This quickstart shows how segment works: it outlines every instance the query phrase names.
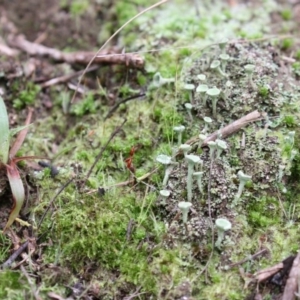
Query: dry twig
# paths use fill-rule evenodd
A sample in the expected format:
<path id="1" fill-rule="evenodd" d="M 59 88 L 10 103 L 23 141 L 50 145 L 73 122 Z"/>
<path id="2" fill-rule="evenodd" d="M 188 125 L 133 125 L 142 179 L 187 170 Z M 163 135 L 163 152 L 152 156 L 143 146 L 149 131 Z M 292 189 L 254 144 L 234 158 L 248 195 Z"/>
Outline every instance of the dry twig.
<path id="1" fill-rule="evenodd" d="M 29 242 L 29 240 L 28 240 L 22 244 L 6 261 L 1 265 L 1 268 L 9 268 L 12 264 L 22 252 L 26 250 L 28 246 Z"/>
<path id="2" fill-rule="evenodd" d="M 221 129 L 216 131 L 203 141 L 202 147 L 205 147 L 209 141 L 214 141 L 217 137 L 220 133 L 221 134 L 223 139 L 233 134 L 242 128 L 250 123 L 260 120 L 263 116 L 264 115 L 256 110 L 237 120 Z M 194 137 L 189 140 L 185 143 L 192 145 L 198 142 L 199 138 L 198 137 Z"/>
<path id="3" fill-rule="evenodd" d="M 69 184 L 73 182 L 74 178 L 71 178 L 70 180 L 61 187 L 57 193 L 50 202 L 44 213 L 41 218 L 39 223 L 37 227 L 39 229 L 43 221 L 51 206 L 54 202 L 56 199 Z"/>
<path id="4" fill-rule="evenodd" d="M 65 75 L 53 78 L 42 83 L 39 85 L 43 88 L 45 88 L 58 84 L 65 83 L 74 78 L 77 77 L 81 76 L 83 72 L 83 70 L 80 70 L 80 71 L 72 73 L 72 74 Z M 85 72 L 89 72 L 97 70 L 98 66 L 92 66 Z"/>
<path id="5" fill-rule="evenodd" d="M 141 93 L 136 94 L 121 100 L 114 105 L 109 111 L 105 117 L 104 120 L 106 120 L 111 117 L 113 113 L 117 110 L 120 105 L 125 103 L 129 101 L 137 98 L 143 97 L 147 94 L 145 92 L 141 92 Z"/>
<path id="6" fill-rule="evenodd" d="M 100 52 L 101 56 L 95 58 L 95 53 L 93 52 L 82 51 L 78 52 L 65 53 L 59 50 L 28 41 L 23 35 L 12 36 L 12 34 L 8 40 L 10 46 L 21 50 L 27 53 L 32 56 L 37 56 L 48 57 L 52 59 L 56 62 L 65 62 L 71 64 L 78 64 L 87 65 L 93 58 L 93 64 L 101 64 L 105 63 L 110 64 L 120 64 L 136 68 L 142 68 L 144 65 L 144 59 L 137 54 L 120 54 L 121 51 L 115 48 L 108 50 L 104 50 Z M 84 71 L 85 73 L 88 68 Z"/>
<path id="7" fill-rule="evenodd" d="M 248 257 L 247 257 L 244 259 L 226 266 L 226 270 L 228 270 L 232 268 L 240 265 L 250 260 L 253 260 L 264 254 L 268 252 L 269 251 L 265 248 L 252 255 Z"/>
<path id="8" fill-rule="evenodd" d="M 130 19 L 124 24 L 112 35 L 108 39 L 97 52 L 90 60 L 86 67 L 86 68 L 78 83 L 78 88 L 81 83 L 82 79 L 85 74 L 86 71 L 91 65 L 94 61 L 100 54 L 103 50 L 114 37 L 120 32 L 130 23 L 134 20 L 138 18 L 138 17 L 164 3 L 168 2 L 170 0 L 162 0 L 157 3 L 143 10 Z M 76 90 L 72 98 L 71 102 L 72 104 L 77 94 L 77 90 Z"/>

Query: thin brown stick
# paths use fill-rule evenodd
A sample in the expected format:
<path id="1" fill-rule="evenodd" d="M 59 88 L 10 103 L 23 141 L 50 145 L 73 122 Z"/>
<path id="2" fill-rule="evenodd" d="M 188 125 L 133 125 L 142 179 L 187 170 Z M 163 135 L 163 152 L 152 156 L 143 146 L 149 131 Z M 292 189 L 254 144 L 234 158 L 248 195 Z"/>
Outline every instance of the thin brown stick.
<path id="1" fill-rule="evenodd" d="M 272 276 L 277 273 L 284 268 L 284 266 L 283 262 L 281 262 L 273 266 L 266 268 L 262 270 L 260 270 L 253 275 L 254 280 L 258 282 L 259 283 L 264 281 Z"/>
<path id="2" fill-rule="evenodd" d="M 142 68 L 144 65 L 144 60 L 137 54 L 127 54 L 119 55 L 115 56 L 114 54 L 120 54 L 121 50 L 119 49 L 113 48 L 110 50 L 102 51 L 100 57 L 97 57 L 94 52 L 84 51 L 66 53 L 59 50 L 28 41 L 23 35 L 16 35 L 18 36 L 11 37 L 8 41 L 10 46 L 17 48 L 27 53 L 32 56 L 37 56 L 48 57 L 57 62 L 65 62 L 71 64 L 80 64 L 84 65 L 88 64 L 88 68 L 84 69 L 84 73 L 88 70 L 91 65 L 91 61 L 95 64 L 101 64 L 105 63 L 110 64 L 120 64 L 130 66 L 136 68 Z"/>
<path id="3" fill-rule="evenodd" d="M 137 18 L 150 10 L 151 10 L 162 4 L 163 4 L 169 1 L 170 0 L 163 0 L 145 9 L 130 19 L 124 24 L 108 39 L 91 59 L 89 63 L 88 63 L 84 72 L 79 81 L 77 86 L 79 87 L 87 69 L 88 69 L 97 57 L 98 56 L 99 56 L 101 52 L 116 35 L 120 32 L 130 23 Z M 73 103 L 77 93 L 77 89 L 76 89 L 72 98 L 71 103 Z"/>
<path id="4" fill-rule="evenodd" d="M 220 129 L 211 134 L 210 136 L 205 139 L 201 147 L 205 147 L 209 141 L 214 141 L 220 133 L 221 135 L 222 133 L 222 138 L 226 139 L 225 138 L 233 134 L 238 131 L 243 127 L 249 124 L 250 123 L 260 120 L 263 116 L 264 115 L 256 110 L 239 119 L 228 125 L 223 128 Z M 189 140 L 185 143 L 192 145 L 198 142 L 200 138 L 196 137 L 194 137 Z"/>
<path id="5" fill-rule="evenodd" d="M 41 88 L 46 88 L 55 85 L 68 82 L 68 81 L 72 79 L 80 76 L 83 74 L 83 70 L 81 70 L 70 74 L 61 76 L 50 79 L 40 84 Z M 94 71 L 98 69 L 98 66 L 92 66 L 85 72 L 89 72 Z"/>
<path id="6" fill-rule="evenodd" d="M 22 252 L 26 250 L 29 244 L 29 240 L 28 240 L 22 244 L 6 261 L 0 266 L 1 269 L 8 268 L 12 265 L 12 264 Z"/>
<path id="7" fill-rule="evenodd" d="M 96 157 L 94 162 L 87 174 L 85 179 L 82 185 L 82 186 L 86 186 L 85 185 L 89 177 L 97 163 L 100 159 L 103 153 L 106 149 L 108 145 L 115 136 L 121 129 L 125 123 L 126 123 L 127 119 L 125 119 L 120 126 L 115 129 L 106 143 L 101 149 L 99 153 Z"/>
<path id="8" fill-rule="evenodd" d="M 147 94 L 144 92 L 137 94 L 121 100 L 114 105 L 109 111 L 105 117 L 104 120 L 106 120 L 111 117 L 113 113 L 117 110 L 120 105 L 125 103 L 129 101 L 137 98 L 143 97 Z"/>
<path id="9" fill-rule="evenodd" d="M 240 265 L 250 260 L 253 260 L 264 254 L 268 252 L 269 251 L 265 248 L 252 255 L 244 259 L 226 266 L 226 270 L 228 270 L 232 268 Z"/>
<path id="10" fill-rule="evenodd" d="M 57 198 L 68 185 L 72 182 L 73 182 L 74 178 L 71 178 L 70 180 L 61 187 L 57 193 L 52 199 L 49 204 L 41 218 L 39 223 L 37 227 L 37 229 L 39 229 L 44 219 L 50 208 L 54 202 Z"/>
<path id="11" fill-rule="evenodd" d="M 300 276 L 300 251 L 298 251 L 298 253 L 293 262 L 293 264 L 289 274 L 289 278 L 287 280 L 282 298 L 282 300 L 291 300 L 295 299 L 295 293 L 299 287 L 298 288 L 298 284 Z"/>
<path id="12" fill-rule="evenodd" d="M 42 299 L 38 294 L 38 289 L 36 289 L 34 284 L 32 280 L 26 270 L 22 264 L 20 267 L 20 268 L 22 272 L 26 278 L 31 289 L 32 294 L 36 300 L 42 300 Z"/>

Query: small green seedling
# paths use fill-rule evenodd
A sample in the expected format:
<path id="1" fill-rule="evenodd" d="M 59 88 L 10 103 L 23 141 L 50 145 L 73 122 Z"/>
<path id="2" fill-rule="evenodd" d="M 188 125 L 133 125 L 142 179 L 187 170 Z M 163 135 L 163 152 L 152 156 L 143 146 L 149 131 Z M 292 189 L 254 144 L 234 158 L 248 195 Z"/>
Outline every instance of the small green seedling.
<path id="1" fill-rule="evenodd" d="M 192 146 L 188 144 L 182 144 L 179 146 L 179 150 L 180 150 L 184 153 L 184 157 L 186 157 L 188 153 L 192 148 Z"/>
<path id="2" fill-rule="evenodd" d="M 160 193 L 160 195 L 162 199 L 162 204 L 165 205 L 166 205 L 166 200 L 170 195 L 170 191 L 168 190 L 161 190 Z"/>
<path id="3" fill-rule="evenodd" d="M 182 213 L 182 219 L 184 224 L 186 224 L 187 223 L 188 213 L 192 205 L 192 203 L 191 202 L 187 202 L 183 201 L 178 203 L 178 206 Z"/>
<path id="4" fill-rule="evenodd" d="M 194 165 L 198 163 L 200 163 L 200 157 L 195 155 L 190 154 L 185 156 L 185 159 L 188 165 L 187 185 L 187 198 L 190 203 L 192 200 L 192 183 L 193 179 L 192 176 L 194 172 Z"/>
<path id="5" fill-rule="evenodd" d="M 201 133 L 198 137 L 199 137 L 198 148 L 199 149 L 200 149 L 203 143 L 207 137 L 206 135 Z"/>
<path id="6" fill-rule="evenodd" d="M 209 141 L 207 144 L 210 150 L 210 159 L 212 160 L 214 159 L 214 155 L 217 147 L 217 145 L 215 141 Z"/>
<path id="7" fill-rule="evenodd" d="M 175 78 L 163 78 L 159 72 L 158 72 L 154 74 L 152 83 L 150 88 L 158 88 L 162 86 L 170 83 L 174 83 L 175 82 Z"/>
<path id="8" fill-rule="evenodd" d="M 189 95 L 189 100 L 192 104 L 193 100 L 193 92 L 195 88 L 195 85 L 194 84 L 186 83 L 183 87 L 183 89 L 187 91 Z"/>
<path id="9" fill-rule="evenodd" d="M 156 157 L 156 161 L 157 161 L 165 166 L 165 173 L 162 185 L 164 187 L 166 186 L 170 176 L 171 170 L 170 166 L 172 165 L 172 158 L 169 156 L 162 154 L 161 154 Z"/>
<path id="10" fill-rule="evenodd" d="M 204 108 L 206 106 L 206 102 L 207 96 L 206 91 L 208 90 L 208 86 L 205 84 L 202 84 L 198 85 L 198 86 L 196 90 L 196 93 L 199 93 L 201 97 L 202 102 L 203 100 L 203 104 Z"/>
<path id="11" fill-rule="evenodd" d="M 193 105 L 190 103 L 185 103 L 185 107 L 189 116 L 189 117 L 192 123 L 193 119 L 192 111 Z"/>
<path id="12" fill-rule="evenodd" d="M 225 38 L 218 43 L 219 47 L 223 54 L 224 52 L 225 54 L 226 46 L 228 44 L 229 40 L 226 38 Z"/>
<path id="13" fill-rule="evenodd" d="M 286 167 L 285 165 L 279 165 L 279 170 L 277 178 L 278 182 L 281 182 L 284 175 L 284 171 Z"/>
<path id="14" fill-rule="evenodd" d="M 206 133 L 208 131 L 209 127 L 211 124 L 213 120 L 209 117 L 204 117 L 203 119 L 205 123 L 205 126 L 202 132 Z"/>
<path id="15" fill-rule="evenodd" d="M 227 77 L 227 73 L 226 75 L 221 68 L 221 62 L 219 60 L 215 60 L 211 63 L 210 68 L 210 69 L 214 70 L 220 75 L 224 77 Z"/>
<path id="16" fill-rule="evenodd" d="M 197 180 L 197 182 L 198 188 L 200 193 L 203 194 L 202 178 L 204 174 L 204 172 L 202 171 L 198 171 L 200 172 L 194 172 L 193 175 Z"/>
<path id="17" fill-rule="evenodd" d="M 179 147 L 182 143 L 182 134 L 185 129 L 185 126 L 181 125 L 173 127 L 173 130 L 178 133 L 178 145 Z"/>
<path id="18" fill-rule="evenodd" d="M 244 174 L 243 171 L 240 170 L 237 175 L 238 175 L 239 181 L 239 186 L 238 191 L 235 197 L 235 201 L 236 200 L 240 199 L 241 196 L 245 185 L 246 183 L 247 182 L 251 180 L 252 176 Z"/>
<path id="19" fill-rule="evenodd" d="M 256 65 L 248 64 L 244 66 L 244 69 L 248 79 L 248 81 L 254 90 L 256 87 L 256 86 L 254 82 L 253 81 L 253 74 L 255 70 L 255 66 Z"/>
<path id="20" fill-rule="evenodd" d="M 226 219 L 222 218 L 220 218 L 215 221 L 215 224 L 217 228 L 218 237 L 216 242 L 215 245 L 218 249 L 221 249 L 221 244 L 224 239 L 225 231 L 226 231 L 230 230 L 232 226 L 230 222 Z"/>
<path id="21" fill-rule="evenodd" d="M 200 74 L 196 76 L 198 77 L 197 78 L 201 81 L 206 81 L 206 75 L 204 74 Z"/>
<path id="22" fill-rule="evenodd" d="M 219 159 L 223 151 L 225 151 L 227 149 L 227 145 L 225 141 L 218 139 L 216 141 L 216 147 L 217 151 L 216 155 L 216 159 Z"/>
<path id="23" fill-rule="evenodd" d="M 212 109 L 213 117 L 215 118 L 217 117 L 216 108 L 218 99 L 221 92 L 221 90 L 215 87 L 214 88 L 208 89 L 206 93 L 207 93 L 207 95 L 211 98 L 212 104 Z"/>
<path id="24" fill-rule="evenodd" d="M 227 71 L 226 70 L 227 62 L 229 61 L 230 57 L 228 54 L 223 53 L 218 57 L 220 58 L 223 72 Z"/>

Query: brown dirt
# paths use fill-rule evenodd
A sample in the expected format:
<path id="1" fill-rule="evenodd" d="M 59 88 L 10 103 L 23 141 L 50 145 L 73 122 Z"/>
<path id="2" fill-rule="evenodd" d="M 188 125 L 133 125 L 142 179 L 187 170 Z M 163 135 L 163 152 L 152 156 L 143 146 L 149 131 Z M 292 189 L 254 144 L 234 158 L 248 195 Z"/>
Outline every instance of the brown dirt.
<path id="1" fill-rule="evenodd" d="M 54 46 L 59 49 L 70 48 L 75 48 L 83 50 L 90 50 L 98 45 L 98 36 L 105 21 L 108 16 L 107 12 L 112 4 L 108 0 L 106 5 L 102 3 L 101 5 L 94 1 L 88 10 L 78 17 L 75 23 L 74 18 L 70 13 L 70 5 L 72 1 L 67 1 L 66 5 L 61 5 L 59 0 L 44 0 L 38 1 L 34 0 L 24 1 L 16 1 L 4 0 L 2 6 L 7 13 L 7 17 L 14 23 L 19 31 L 26 36 L 27 40 L 34 41 L 38 40 L 46 46 Z"/>

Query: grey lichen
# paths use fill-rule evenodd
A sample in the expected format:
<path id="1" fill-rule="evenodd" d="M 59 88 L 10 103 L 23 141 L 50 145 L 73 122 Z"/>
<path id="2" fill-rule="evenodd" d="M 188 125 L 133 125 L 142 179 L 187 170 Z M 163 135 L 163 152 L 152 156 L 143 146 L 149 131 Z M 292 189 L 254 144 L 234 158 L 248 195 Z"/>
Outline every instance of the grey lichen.
<path id="1" fill-rule="evenodd" d="M 230 120 L 240 117 L 251 109 L 256 109 L 267 112 L 271 116 L 280 111 L 280 107 L 285 103 L 290 101 L 291 93 L 286 91 L 286 86 L 291 91 L 296 91 L 292 83 L 288 81 L 287 76 L 280 76 L 280 66 L 277 53 L 274 48 L 268 45 L 250 44 L 244 44 L 236 42 L 223 47 L 220 54 L 220 49 L 212 48 L 211 51 L 207 51 L 202 55 L 201 59 L 195 60 L 195 64 L 188 70 L 184 73 L 192 82 L 200 82 L 196 74 L 205 74 L 208 79 L 209 86 L 216 86 L 224 91 L 220 97 L 227 100 L 225 107 L 219 98 L 218 106 L 223 106 L 227 109 L 222 111 L 222 120 L 226 122 Z M 215 74 L 215 69 L 207 68 L 207 60 L 212 61 L 218 61 L 225 53 L 231 57 L 227 62 L 226 68 L 228 77 L 219 76 Z M 194 106 L 200 116 L 209 115 L 209 109 L 203 103 L 202 96 L 196 93 Z M 263 96 L 256 87 L 269 86 L 267 96 Z M 219 62 L 214 62 L 213 67 L 218 68 Z M 230 87 L 226 87 L 226 82 L 230 82 Z"/>
<path id="2" fill-rule="evenodd" d="M 199 243 L 203 246 L 211 241 L 211 223 L 216 221 L 217 216 L 234 221 L 238 212 L 247 217 L 247 209 L 254 207 L 257 199 L 269 197 L 279 192 L 284 193 L 285 189 L 280 186 L 286 183 L 285 179 L 290 173 L 291 166 L 298 152 L 293 148 L 296 142 L 294 136 L 293 130 L 280 130 L 280 111 L 291 103 L 290 99 L 298 99 L 295 95 L 299 95 L 296 85 L 288 83 L 287 76 L 279 76 L 280 66 L 275 50 L 270 46 L 240 43 L 233 42 L 221 49 L 213 47 L 196 60 L 189 72 L 184 72 L 189 76 L 183 81 L 198 84 L 196 91 L 193 105 L 194 121 L 194 136 L 198 137 L 197 144 L 198 148 L 187 146 L 189 152 L 185 152 L 185 157 L 199 153 L 199 158 L 204 166 L 193 168 L 192 181 L 187 190 L 188 165 L 184 163 L 185 159 L 178 155 L 178 161 L 179 165 L 174 168 L 169 184 L 172 190 L 172 196 L 168 198 L 168 205 L 163 208 L 168 220 L 171 224 L 169 232 L 173 240 L 177 241 L 179 236 L 185 242 Z M 215 140 L 211 140 L 203 145 L 203 141 L 212 133 L 217 131 L 255 109 L 263 111 L 268 118 L 263 117 L 261 121 L 250 124 L 229 137 L 218 135 Z M 172 220 L 176 217 L 178 202 L 186 199 L 193 205 L 187 225 L 188 231 L 182 231 L 182 224 Z M 206 86 L 221 88 L 215 110 L 212 103 L 204 103 L 203 96 L 200 92 L 204 82 L 198 76 L 198 73 L 206 76 Z M 226 70 L 228 77 L 219 76 L 209 67 L 214 60 L 220 60 L 224 56 L 227 63 Z M 251 174 L 251 181 L 247 187 L 247 192 L 238 192 L 240 183 L 236 174 L 240 169 L 246 174 Z M 249 64 L 256 66 L 251 76 L 256 88 L 252 88 L 244 67 Z M 268 88 L 267 93 L 263 94 L 264 90 L 258 91 L 261 86 Z M 210 211 L 213 220 L 207 219 Z M 237 196 L 243 200 L 235 202 Z M 212 199 L 208 209 L 208 198 Z M 284 91 L 284 87 L 288 87 L 288 91 Z M 274 77 L 277 83 L 273 85 Z M 213 121 L 211 115 L 215 116 Z M 226 55 L 230 57 L 228 61 Z"/>

